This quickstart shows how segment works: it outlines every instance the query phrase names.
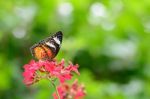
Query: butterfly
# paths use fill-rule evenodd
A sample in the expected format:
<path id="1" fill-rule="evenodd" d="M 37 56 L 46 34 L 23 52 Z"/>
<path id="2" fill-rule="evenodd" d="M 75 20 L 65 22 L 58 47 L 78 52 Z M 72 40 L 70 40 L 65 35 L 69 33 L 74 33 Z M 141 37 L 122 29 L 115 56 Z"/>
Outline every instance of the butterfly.
<path id="1" fill-rule="evenodd" d="M 39 42 L 33 45 L 30 49 L 32 56 L 34 56 L 36 59 L 41 60 L 52 60 L 58 53 L 61 46 L 62 41 L 63 37 L 63 33 L 60 31 L 57 32 L 51 36 L 43 40 L 42 40 Z"/>

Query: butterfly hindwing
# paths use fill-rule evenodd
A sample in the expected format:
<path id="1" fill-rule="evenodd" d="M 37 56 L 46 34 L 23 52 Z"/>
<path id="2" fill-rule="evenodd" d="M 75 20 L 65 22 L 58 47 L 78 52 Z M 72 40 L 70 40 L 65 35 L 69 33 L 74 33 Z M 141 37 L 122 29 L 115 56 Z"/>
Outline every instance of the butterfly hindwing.
<path id="1" fill-rule="evenodd" d="M 56 33 L 50 37 L 47 38 L 34 45 L 30 48 L 32 55 L 36 58 L 40 60 L 41 58 L 41 60 L 45 60 L 46 59 L 51 60 L 56 56 L 59 51 L 62 41 L 62 39 L 63 35 L 61 31 L 60 31 Z"/>

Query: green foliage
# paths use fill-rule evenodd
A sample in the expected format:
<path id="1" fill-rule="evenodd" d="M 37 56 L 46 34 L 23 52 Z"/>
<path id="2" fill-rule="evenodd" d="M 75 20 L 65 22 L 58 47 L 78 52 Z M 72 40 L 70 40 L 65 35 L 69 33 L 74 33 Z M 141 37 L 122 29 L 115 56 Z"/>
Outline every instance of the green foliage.
<path id="1" fill-rule="evenodd" d="M 61 49 L 57 57 L 58 60 L 65 58 L 65 60 L 71 60 L 80 65 L 80 70 L 81 76 L 79 77 L 79 81 L 85 83 L 87 94 L 86 99 L 149 99 L 150 95 L 150 45 L 150 15 L 149 11 L 150 7 L 150 1 L 148 0 L 139 1 L 133 0 L 69 0 L 21 0 L 0 0 L 0 67 L 0 99 L 49 99 L 53 89 L 50 89 L 47 83 L 43 81 L 36 85 L 36 88 L 26 88 L 22 81 L 23 77 L 22 78 L 23 65 L 29 62 L 33 58 L 30 53 L 29 48 L 35 43 L 43 39 L 60 30 L 64 32 L 64 37 Z"/>

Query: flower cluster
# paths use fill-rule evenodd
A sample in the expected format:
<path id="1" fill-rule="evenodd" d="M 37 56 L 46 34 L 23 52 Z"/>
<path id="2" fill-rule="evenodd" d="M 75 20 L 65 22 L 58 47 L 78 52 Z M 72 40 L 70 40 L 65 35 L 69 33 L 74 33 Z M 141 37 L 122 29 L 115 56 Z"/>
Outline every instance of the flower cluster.
<path id="1" fill-rule="evenodd" d="M 84 95 L 85 97 L 85 89 L 83 84 L 79 85 L 81 84 L 78 84 L 78 82 L 76 79 L 72 85 L 70 85 L 66 83 L 64 83 L 57 87 L 58 92 L 60 97 L 60 99 L 79 99 L 83 98 Z M 56 93 L 57 92 L 53 93 L 54 99 L 58 99 L 58 95 L 57 97 Z"/>
<path id="2" fill-rule="evenodd" d="M 23 76 L 24 78 L 23 82 L 28 86 L 33 84 L 37 82 L 42 79 L 48 79 L 54 87 L 56 91 L 53 95 L 54 97 L 54 99 L 80 99 L 84 96 L 85 96 L 84 86 L 78 84 L 77 80 L 75 80 L 75 82 L 71 85 L 69 85 L 64 81 L 72 79 L 73 73 L 73 72 L 79 75 L 81 74 L 78 71 L 78 64 L 74 65 L 70 62 L 69 63 L 67 67 L 65 64 L 64 58 L 63 60 L 62 58 L 61 62 L 57 62 L 53 60 L 54 61 L 43 60 L 45 61 L 39 60 L 40 61 L 31 60 L 29 64 L 25 64 L 23 68 L 24 68 Z M 54 79 L 59 79 L 60 84 L 57 87 L 54 82 L 56 80 Z"/>
<path id="3" fill-rule="evenodd" d="M 63 60 L 59 63 L 58 63 L 55 61 L 39 61 L 35 62 L 34 60 L 31 60 L 29 64 L 24 65 L 24 69 L 25 71 L 23 72 L 24 82 L 26 85 L 30 85 L 38 81 L 43 78 L 48 78 L 53 79 L 58 78 L 61 83 L 62 83 L 66 80 L 68 80 L 72 78 L 72 72 L 74 72 L 78 74 L 79 75 L 80 73 L 78 71 L 78 65 L 74 65 L 70 62 L 68 66 L 66 67 L 64 63 L 66 62 L 62 59 Z"/>

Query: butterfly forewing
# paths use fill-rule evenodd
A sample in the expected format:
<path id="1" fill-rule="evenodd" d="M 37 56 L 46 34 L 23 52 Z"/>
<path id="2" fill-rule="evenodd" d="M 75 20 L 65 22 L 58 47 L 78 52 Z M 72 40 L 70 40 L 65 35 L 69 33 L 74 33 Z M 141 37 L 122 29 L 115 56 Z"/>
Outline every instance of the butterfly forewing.
<path id="1" fill-rule="evenodd" d="M 59 51 L 62 41 L 63 35 L 61 31 L 60 31 L 56 33 L 50 37 L 47 38 L 34 45 L 30 48 L 32 55 L 39 60 L 51 60 L 56 56 Z"/>

